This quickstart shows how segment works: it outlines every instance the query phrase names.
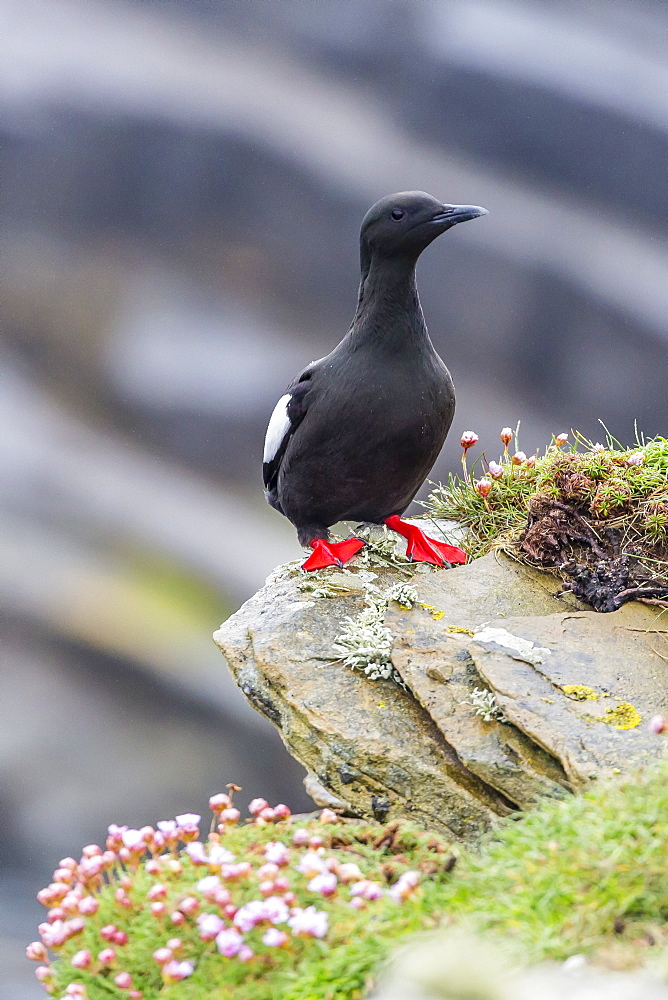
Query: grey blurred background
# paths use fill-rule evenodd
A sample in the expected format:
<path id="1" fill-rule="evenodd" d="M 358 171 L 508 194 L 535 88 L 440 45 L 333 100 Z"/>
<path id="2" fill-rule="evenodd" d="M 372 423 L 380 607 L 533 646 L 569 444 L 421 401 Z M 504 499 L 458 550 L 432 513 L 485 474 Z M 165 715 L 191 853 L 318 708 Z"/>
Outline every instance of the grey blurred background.
<path id="1" fill-rule="evenodd" d="M 494 455 L 499 427 L 521 421 L 525 451 L 572 427 L 601 438 L 599 417 L 619 439 L 667 431 L 667 72 L 668 17 L 664 0 L 364 0 L 0 0 L 0 216 L 2 220 L 1 578 L 5 632 L 1 708 L 4 993 L 8 1000 L 31 1000 L 43 995 L 22 952 L 43 912 L 33 899 L 60 858 L 102 838 L 109 821 L 140 825 L 184 811 L 205 811 L 207 797 L 233 780 L 244 786 L 241 802 L 257 795 L 307 808 L 301 776 L 270 727 L 247 707 L 226 675 L 209 633 L 260 585 L 276 563 L 300 555 L 291 527 L 261 499 L 259 461 L 266 420 L 285 385 L 300 366 L 330 350 L 346 330 L 357 298 L 359 221 L 373 200 L 396 189 L 422 188 L 447 201 L 484 204 L 490 217 L 447 234 L 420 260 L 419 285 L 430 331 L 458 386 L 458 415 L 434 476 L 457 467 L 459 432 L 473 428 Z"/>

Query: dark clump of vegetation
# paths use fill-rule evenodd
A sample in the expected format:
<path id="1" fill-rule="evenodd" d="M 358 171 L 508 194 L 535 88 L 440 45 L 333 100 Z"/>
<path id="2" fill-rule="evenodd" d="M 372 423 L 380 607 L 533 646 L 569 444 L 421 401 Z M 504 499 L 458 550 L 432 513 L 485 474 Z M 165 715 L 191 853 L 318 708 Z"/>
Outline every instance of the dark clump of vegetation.
<path id="1" fill-rule="evenodd" d="M 576 433 L 569 448 L 567 434 L 556 436 L 543 455 L 526 456 L 520 450 L 511 455 L 508 448 L 513 433 L 507 427 L 500 436 L 506 448 L 498 463 L 483 456 L 474 464 L 485 474 L 476 479 L 469 474 L 465 461 L 463 477 L 453 476 L 433 490 L 425 506 L 431 516 L 456 520 L 468 529 L 467 547 L 474 558 L 500 548 L 513 557 L 558 574 L 568 589 L 600 611 L 614 611 L 626 601 L 637 598 L 660 604 L 668 599 L 668 438 L 639 439 L 633 448 L 626 448 L 607 434 L 605 445 L 589 441 Z M 471 445 L 463 435 L 464 456 Z"/>

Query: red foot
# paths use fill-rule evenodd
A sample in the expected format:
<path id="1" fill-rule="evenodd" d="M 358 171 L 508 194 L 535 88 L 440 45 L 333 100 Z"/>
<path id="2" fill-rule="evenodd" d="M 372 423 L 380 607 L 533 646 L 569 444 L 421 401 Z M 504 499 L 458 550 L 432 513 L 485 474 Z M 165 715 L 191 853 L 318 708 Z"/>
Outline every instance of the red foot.
<path id="1" fill-rule="evenodd" d="M 390 528 L 406 538 L 408 542 L 406 554 L 411 561 L 427 562 L 439 566 L 444 566 L 449 563 L 462 564 L 468 562 L 468 554 L 459 548 L 433 539 L 425 535 L 419 527 L 405 522 L 397 515 L 392 515 L 383 522 Z"/>
<path id="2" fill-rule="evenodd" d="M 353 538 L 336 543 L 330 542 L 324 539 L 314 539 L 309 544 L 314 550 L 302 565 L 302 569 L 309 571 L 315 570 L 335 565 L 341 567 L 363 548 L 365 543 L 361 539 Z"/>

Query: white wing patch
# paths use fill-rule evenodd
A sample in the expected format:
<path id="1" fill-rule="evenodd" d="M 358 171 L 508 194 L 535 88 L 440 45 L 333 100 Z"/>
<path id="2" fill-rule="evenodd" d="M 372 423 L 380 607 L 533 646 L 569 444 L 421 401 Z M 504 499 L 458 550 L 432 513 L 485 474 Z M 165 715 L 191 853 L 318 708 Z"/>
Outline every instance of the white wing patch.
<path id="1" fill-rule="evenodd" d="M 292 396 L 288 393 L 283 395 L 279 400 L 275 407 L 270 419 L 265 438 L 263 461 L 267 463 L 272 461 L 279 449 L 290 427 L 290 420 L 287 413 L 287 407 Z"/>

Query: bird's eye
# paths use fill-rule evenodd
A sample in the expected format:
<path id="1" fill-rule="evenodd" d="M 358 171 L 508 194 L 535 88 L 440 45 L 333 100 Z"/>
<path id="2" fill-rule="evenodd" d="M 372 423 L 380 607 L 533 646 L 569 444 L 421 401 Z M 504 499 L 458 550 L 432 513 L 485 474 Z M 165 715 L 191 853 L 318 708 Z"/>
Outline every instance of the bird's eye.
<path id="1" fill-rule="evenodd" d="M 405 214 L 404 210 L 398 208 L 394 208 L 390 213 L 391 217 L 394 221 L 399 221 L 403 218 Z"/>

